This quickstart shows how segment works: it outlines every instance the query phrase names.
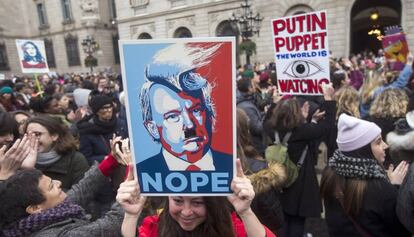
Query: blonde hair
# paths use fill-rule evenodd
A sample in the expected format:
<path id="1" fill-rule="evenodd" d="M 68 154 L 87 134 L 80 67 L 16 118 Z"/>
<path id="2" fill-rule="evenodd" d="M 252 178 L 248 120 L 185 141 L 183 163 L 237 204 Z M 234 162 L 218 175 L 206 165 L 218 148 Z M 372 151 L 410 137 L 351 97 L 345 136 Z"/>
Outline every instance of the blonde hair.
<path id="1" fill-rule="evenodd" d="M 376 89 L 380 86 L 384 84 L 384 80 L 383 76 L 379 72 L 371 70 L 372 71 L 368 71 L 367 76 L 364 81 L 362 85 L 360 93 L 361 93 L 361 102 L 364 104 L 370 101 L 370 100 L 373 96 Z"/>
<path id="2" fill-rule="evenodd" d="M 334 99 L 337 103 L 337 109 L 336 118 L 338 118 L 341 113 L 345 113 L 347 114 L 355 117 L 360 118 L 359 104 L 360 104 L 358 92 L 352 87 L 350 86 L 345 86 L 340 89 L 335 93 L 334 98 Z"/>
<path id="3" fill-rule="evenodd" d="M 408 101 L 408 97 L 406 93 L 401 89 L 394 88 L 390 88 L 385 90 L 376 97 L 370 109 L 370 114 L 372 117 L 383 118 L 390 118 L 404 117 L 407 111 Z"/>

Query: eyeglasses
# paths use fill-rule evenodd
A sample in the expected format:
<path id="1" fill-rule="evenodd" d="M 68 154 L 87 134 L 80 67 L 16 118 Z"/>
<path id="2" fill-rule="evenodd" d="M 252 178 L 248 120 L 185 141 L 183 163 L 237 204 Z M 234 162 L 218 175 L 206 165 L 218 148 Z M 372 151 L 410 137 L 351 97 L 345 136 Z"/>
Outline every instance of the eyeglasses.
<path id="1" fill-rule="evenodd" d="M 31 134 L 34 134 L 37 138 L 41 137 L 41 135 L 46 133 L 48 132 L 31 132 Z"/>

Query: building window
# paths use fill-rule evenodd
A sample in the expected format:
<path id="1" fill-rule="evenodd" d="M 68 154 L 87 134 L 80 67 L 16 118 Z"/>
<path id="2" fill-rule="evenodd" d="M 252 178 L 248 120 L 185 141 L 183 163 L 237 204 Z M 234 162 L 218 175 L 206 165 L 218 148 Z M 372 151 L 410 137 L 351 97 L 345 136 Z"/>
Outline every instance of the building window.
<path id="1" fill-rule="evenodd" d="M 56 66 L 54 53 L 53 44 L 52 40 L 46 39 L 44 39 L 44 42 L 46 54 L 48 66 L 50 68 L 55 68 Z"/>
<path id="2" fill-rule="evenodd" d="M 78 38 L 74 36 L 70 35 L 65 38 L 66 51 L 67 55 L 68 63 L 69 66 L 77 66 L 81 65 L 79 53 L 78 44 Z"/>
<path id="3" fill-rule="evenodd" d="M 173 35 L 174 38 L 190 38 L 192 37 L 192 33 L 191 32 L 188 28 L 184 27 L 180 27 L 177 29 L 176 30 Z"/>
<path id="4" fill-rule="evenodd" d="M 8 70 L 10 69 L 9 66 L 7 54 L 6 48 L 5 44 L 0 44 L 0 70 Z"/>
<path id="5" fill-rule="evenodd" d="M 115 35 L 113 36 L 112 37 L 113 49 L 114 51 L 115 63 L 118 64 L 120 63 L 119 48 L 118 42 L 119 38 L 119 35 Z"/>
<path id="6" fill-rule="evenodd" d="M 61 0 L 61 4 L 63 16 L 63 22 L 65 23 L 72 22 L 72 15 L 71 8 L 71 4 L 70 0 Z"/>
<path id="7" fill-rule="evenodd" d="M 37 5 L 37 9 L 39 21 L 39 27 L 44 27 L 48 25 L 47 20 L 46 10 L 45 7 L 44 3 L 38 3 Z"/>
<path id="8" fill-rule="evenodd" d="M 138 39 L 152 39 L 152 37 L 149 33 L 143 32 L 145 33 L 141 33 L 138 37 Z"/>

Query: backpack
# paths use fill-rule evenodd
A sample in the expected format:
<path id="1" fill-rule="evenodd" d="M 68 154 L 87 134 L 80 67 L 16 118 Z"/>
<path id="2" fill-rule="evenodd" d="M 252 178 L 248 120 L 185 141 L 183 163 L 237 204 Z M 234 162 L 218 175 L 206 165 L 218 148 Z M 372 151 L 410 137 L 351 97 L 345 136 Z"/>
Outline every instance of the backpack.
<path id="1" fill-rule="evenodd" d="M 282 142 L 280 141 L 279 136 L 277 132 L 275 132 L 275 139 L 274 144 L 267 147 L 265 151 L 265 156 L 266 160 L 270 163 L 275 162 L 281 164 L 285 167 L 286 173 L 287 178 L 284 187 L 286 188 L 290 187 L 296 180 L 298 176 L 300 168 L 302 167 L 308 148 L 308 146 L 305 147 L 304 151 L 303 151 L 299 160 L 296 164 L 290 160 L 287 150 L 288 143 L 287 142 L 292 134 L 293 133 L 289 132 L 283 138 Z"/>

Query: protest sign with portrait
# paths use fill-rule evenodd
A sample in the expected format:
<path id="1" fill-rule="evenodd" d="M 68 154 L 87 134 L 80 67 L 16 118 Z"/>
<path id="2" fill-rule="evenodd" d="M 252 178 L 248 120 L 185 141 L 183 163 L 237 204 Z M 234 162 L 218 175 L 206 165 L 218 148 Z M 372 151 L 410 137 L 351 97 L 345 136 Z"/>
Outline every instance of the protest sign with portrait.
<path id="1" fill-rule="evenodd" d="M 123 80 L 126 93 L 127 110 L 132 150 L 141 192 L 145 195 L 169 195 L 173 194 L 188 195 L 226 195 L 231 192 L 230 188 L 235 162 L 235 97 L 234 92 L 235 74 L 234 38 L 219 38 L 197 39 L 187 39 L 120 41 L 120 49 Z"/>
<path id="2" fill-rule="evenodd" d="M 46 56 L 44 42 L 37 40 L 27 40 L 17 39 L 16 42 L 17 50 L 21 67 L 23 73 L 48 73 L 49 71 Z"/>

